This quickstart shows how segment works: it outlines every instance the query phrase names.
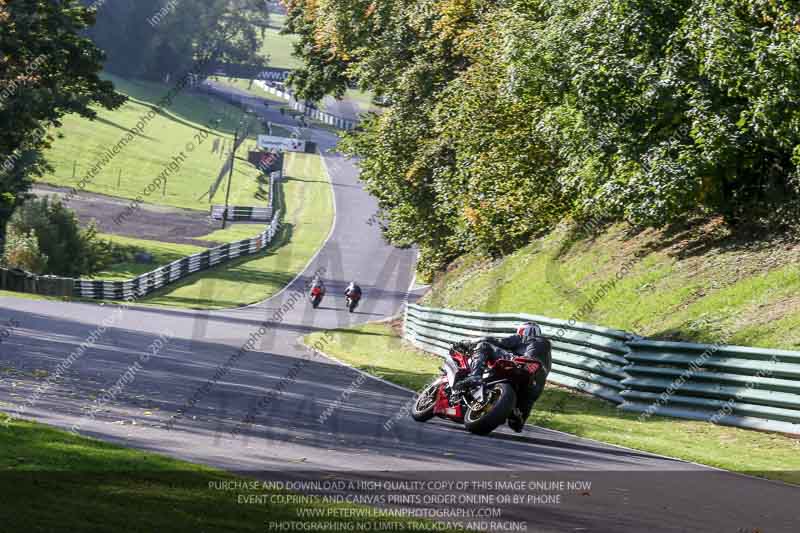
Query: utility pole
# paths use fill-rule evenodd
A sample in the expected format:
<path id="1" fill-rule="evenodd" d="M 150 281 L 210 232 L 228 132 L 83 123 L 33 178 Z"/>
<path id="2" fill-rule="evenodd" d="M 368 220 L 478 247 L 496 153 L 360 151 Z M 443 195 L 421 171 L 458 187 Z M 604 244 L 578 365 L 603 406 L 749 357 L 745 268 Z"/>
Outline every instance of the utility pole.
<path id="1" fill-rule="evenodd" d="M 239 131 L 238 127 L 236 128 L 233 146 L 231 152 L 231 156 L 229 174 L 229 178 L 227 186 L 226 196 L 225 203 L 225 208 L 223 214 L 222 230 L 226 228 L 226 223 L 228 215 L 229 203 L 229 198 L 232 178 L 234 166 L 235 154 L 238 141 L 238 137 Z"/>

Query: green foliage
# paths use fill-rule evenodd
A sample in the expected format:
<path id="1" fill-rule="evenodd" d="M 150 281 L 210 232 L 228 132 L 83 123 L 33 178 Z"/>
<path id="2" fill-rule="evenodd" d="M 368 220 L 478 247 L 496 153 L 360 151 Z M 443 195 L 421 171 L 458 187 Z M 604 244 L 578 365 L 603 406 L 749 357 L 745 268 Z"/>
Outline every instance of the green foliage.
<path id="1" fill-rule="evenodd" d="M 10 268 L 21 269 L 30 272 L 37 273 L 41 273 L 45 271 L 48 259 L 46 255 L 42 254 L 40 250 L 35 232 L 31 230 L 27 233 L 22 233 L 10 232 L 8 235 L 3 257 L 3 264 Z"/>
<path id="2" fill-rule="evenodd" d="M 169 74 L 174 80 L 191 70 L 195 62 L 220 61 L 235 63 L 258 64 L 265 62 L 258 55 L 269 21 L 267 5 L 259 0 L 144 0 L 133 2 L 105 2 L 100 5 L 97 12 L 97 25 L 89 32 L 93 40 L 108 56 L 107 69 L 119 75 L 161 81 Z M 85 5 L 98 4 L 89 0 L 84 0 Z"/>
<path id="3" fill-rule="evenodd" d="M 361 158 L 362 180 L 379 201 L 387 236 L 395 243 L 420 245 L 423 271 L 434 270 L 464 251 L 500 255 L 517 249 L 564 218 L 622 220 L 658 227 L 697 211 L 720 213 L 731 222 L 796 222 L 800 157 L 800 3 L 766 0 L 522 0 L 500 3 L 477 0 L 432 0 L 379 3 L 363 0 L 296 0 L 291 2 L 289 27 L 300 35 L 297 52 L 306 65 L 292 80 L 303 97 L 315 98 L 324 93 L 340 94 L 350 82 L 392 101 L 387 111 L 369 120 L 345 141 L 346 151 Z"/>
<path id="4" fill-rule="evenodd" d="M 65 114 L 74 113 L 93 119 L 97 112 L 91 107 L 96 104 L 112 110 L 122 104 L 125 98 L 113 92 L 113 84 L 98 78 L 103 54 L 82 33 L 95 21 L 92 13 L 74 0 L 60 1 L 32 0 L 24 2 L 0 2 L 0 119 L 0 249 L 4 240 L 4 227 L 15 207 L 21 204 L 30 185 L 31 176 L 41 176 L 48 167 L 40 152 L 51 144 L 52 138 L 47 132 L 48 128 L 60 126 L 60 120 Z"/>
<path id="5" fill-rule="evenodd" d="M 7 263 L 21 266 L 26 260 L 30 271 L 40 274 L 52 274 L 75 277 L 94 273 L 102 269 L 112 261 L 112 250 L 109 244 L 98 239 L 96 230 L 93 224 L 83 231 L 73 211 L 69 210 L 56 198 L 30 199 L 15 211 L 8 224 L 7 231 L 11 238 L 10 243 L 21 243 L 10 250 L 14 255 L 6 255 Z M 35 236 L 37 242 L 35 246 L 29 240 Z M 43 256 L 43 261 L 36 260 L 38 256 Z"/>

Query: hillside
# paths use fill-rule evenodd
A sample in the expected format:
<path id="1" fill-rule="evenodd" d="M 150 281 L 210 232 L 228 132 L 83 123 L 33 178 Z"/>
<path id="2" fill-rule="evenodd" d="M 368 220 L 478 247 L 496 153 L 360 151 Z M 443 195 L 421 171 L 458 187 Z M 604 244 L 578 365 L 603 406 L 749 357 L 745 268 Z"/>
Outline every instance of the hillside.
<path id="1" fill-rule="evenodd" d="M 800 347 L 800 243 L 784 237 L 733 232 L 718 219 L 691 220 L 686 226 L 659 230 L 636 231 L 622 224 L 613 225 L 592 238 L 574 238 L 566 228 L 562 228 L 506 257 L 493 261 L 467 255 L 449 266 L 447 272 L 437 277 L 430 292 L 420 302 L 426 305 L 492 312 L 524 312 L 609 326 L 660 339 L 685 340 L 795 349 Z"/>
<path id="2" fill-rule="evenodd" d="M 142 134 L 122 148 L 85 187 L 87 191 L 127 198 L 137 198 L 154 179 L 174 162 L 165 195 L 158 191 L 145 197 L 145 202 L 203 210 L 208 209 L 208 199 L 203 195 L 217 178 L 228 156 L 235 130 L 244 116 L 240 109 L 205 95 L 186 90 L 176 96 L 169 107 L 146 125 Z M 134 81 L 108 75 L 116 90 L 131 98 L 126 104 L 114 111 L 98 110 L 98 118 L 92 121 L 75 115 L 65 117 L 58 137 L 44 155 L 54 168 L 53 172 L 42 177 L 40 181 L 59 186 L 74 187 L 91 167 L 104 159 L 104 155 L 145 115 L 164 98 L 172 86 L 148 82 Z M 258 187 L 258 170 L 250 164 L 238 164 L 236 168 L 231 202 L 235 205 L 253 205 Z M 237 154 L 241 158 L 246 156 L 245 148 L 254 144 L 255 134 L 260 133 L 260 125 L 253 119 L 251 141 L 244 143 Z M 221 187 L 214 200 L 217 204 L 225 200 Z"/>

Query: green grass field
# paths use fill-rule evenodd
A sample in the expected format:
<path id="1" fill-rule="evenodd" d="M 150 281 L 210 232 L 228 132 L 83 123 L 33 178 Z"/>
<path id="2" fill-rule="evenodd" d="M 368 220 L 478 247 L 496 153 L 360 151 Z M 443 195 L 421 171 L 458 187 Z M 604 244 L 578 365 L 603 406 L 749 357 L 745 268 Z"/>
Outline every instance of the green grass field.
<path id="1" fill-rule="evenodd" d="M 85 187 L 88 191 L 136 199 L 173 160 L 178 168 L 167 179 L 166 194 L 159 190 L 143 196 L 146 202 L 202 210 L 208 209 L 208 198 L 203 196 L 216 179 L 228 158 L 234 131 L 243 119 L 253 121 L 252 136 L 239 149 L 232 186 L 232 197 L 237 205 L 259 205 L 263 203 L 256 199 L 258 169 L 246 162 L 246 149 L 255 144 L 255 137 L 261 126 L 237 108 L 205 95 L 192 93 L 187 90 L 178 95 L 166 112 L 158 115 L 145 128 L 143 134 L 122 148 Z M 75 186 L 102 157 L 104 153 L 118 142 L 167 92 L 171 85 L 126 80 L 108 75 L 119 91 L 133 98 L 120 109 L 113 111 L 99 110 L 97 119 L 92 121 L 75 116 L 67 116 L 57 132 L 59 136 L 45 155 L 54 167 L 53 172 L 41 178 L 43 182 L 66 187 Z M 212 200 L 216 203 L 224 202 L 225 187 L 220 187 Z"/>
<path id="2" fill-rule="evenodd" d="M 268 65 L 272 67 L 279 68 L 295 69 L 302 66 L 302 62 L 297 58 L 292 55 L 293 45 L 298 40 L 297 36 L 289 34 L 283 36 L 279 32 L 279 28 L 283 26 L 284 17 L 271 13 L 270 18 L 275 27 L 266 29 L 263 39 L 263 43 L 260 51 L 260 55 L 269 57 Z"/>
<path id="3" fill-rule="evenodd" d="M 151 453 L 130 449 L 75 435 L 39 424 L 17 420 L 0 430 L 0 472 L 8 489 L 0 499 L 1 529 L 8 532 L 37 531 L 56 533 L 104 533 L 109 531 L 205 533 L 238 531 L 247 532 L 265 532 L 270 522 L 304 522 L 297 503 L 276 503 L 270 500 L 270 495 L 291 493 L 254 489 L 225 489 L 221 483 L 246 480 L 223 471 Z M 356 505 L 317 503 L 303 504 L 303 508 L 322 509 L 327 523 L 336 523 L 330 531 L 344 531 L 358 519 L 346 516 Z M 369 521 L 375 528 L 400 526 L 390 531 L 410 531 L 412 522 L 419 526 L 424 524 L 418 521 L 370 515 Z M 253 504 L 239 503 L 239 495 L 267 495 L 266 501 Z M 5 426 L 6 416 L 0 413 L 0 424 Z M 317 528 L 309 531 L 329 531 Z"/>
<path id="4" fill-rule="evenodd" d="M 800 440 L 781 435 L 713 425 L 703 422 L 657 417 L 640 422 L 637 414 L 619 412 L 612 404 L 549 384 L 536 405 L 528 423 L 614 444 L 762 477 L 800 484 Z M 333 356 L 367 372 L 418 391 L 439 374 L 440 358 L 415 349 L 404 343 L 394 328 L 386 322 L 333 331 L 333 340 L 324 349 Z M 325 333 L 314 333 L 305 338 L 306 344 L 311 345 Z"/>
<path id="5" fill-rule="evenodd" d="M 185 308 L 212 309 L 237 307 L 261 301 L 278 292 L 302 270 L 328 237 L 333 220 L 333 199 L 329 178 L 320 157 L 314 154 L 286 154 L 286 179 L 280 184 L 277 203 L 283 207 L 282 228 L 272 247 L 253 257 L 239 259 L 189 277 L 142 300 L 141 303 Z M 248 238 L 261 231 L 257 226 L 236 225 L 232 228 L 210 234 L 205 239 L 218 241 Z M 164 251 L 157 256 L 160 261 L 171 262 L 180 248 L 180 253 L 200 248 L 178 245 L 164 244 Z M 100 275 L 107 279 L 126 278 L 135 267 L 126 263 Z M 145 270 L 152 270 L 152 264 Z"/>
<path id="6" fill-rule="evenodd" d="M 224 229 L 219 229 L 196 239 L 208 241 L 215 243 L 227 243 L 250 238 L 262 232 L 267 224 L 264 223 L 234 223 L 233 225 L 229 225 Z"/>

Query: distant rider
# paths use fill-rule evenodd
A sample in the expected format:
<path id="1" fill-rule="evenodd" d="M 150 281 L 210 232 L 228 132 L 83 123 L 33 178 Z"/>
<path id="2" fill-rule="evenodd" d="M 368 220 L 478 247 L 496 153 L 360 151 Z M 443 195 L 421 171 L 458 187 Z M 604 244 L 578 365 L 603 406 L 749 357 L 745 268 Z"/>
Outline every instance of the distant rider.
<path id="1" fill-rule="evenodd" d="M 344 293 L 346 297 L 351 297 L 355 300 L 360 300 L 362 293 L 361 287 L 354 281 L 351 281 L 347 287 Z"/>
<path id="2" fill-rule="evenodd" d="M 470 375 L 460 382 L 456 384 L 456 388 L 463 390 L 481 382 L 484 369 L 487 361 L 502 359 L 510 359 L 521 356 L 533 359 L 539 362 L 542 367 L 534 377 L 532 385 L 527 394 L 522 394 L 518 399 L 518 407 L 514 409 L 508 421 L 509 426 L 516 432 L 520 433 L 529 415 L 533 405 L 543 391 L 547 375 L 550 370 L 552 362 L 550 341 L 543 337 L 540 326 L 533 322 L 526 322 L 518 327 L 516 334 L 505 338 L 485 337 L 475 340 L 458 343 L 463 350 L 473 353 L 469 364 L 472 368 Z"/>
<path id="3" fill-rule="evenodd" d="M 316 296 L 318 293 L 320 296 L 324 296 L 326 291 L 324 284 L 318 276 L 314 276 L 311 283 L 310 290 L 312 296 Z"/>

